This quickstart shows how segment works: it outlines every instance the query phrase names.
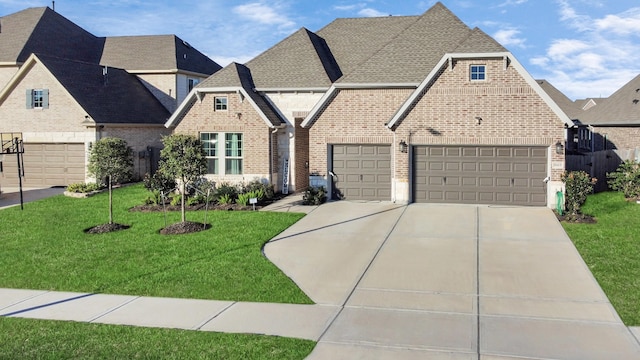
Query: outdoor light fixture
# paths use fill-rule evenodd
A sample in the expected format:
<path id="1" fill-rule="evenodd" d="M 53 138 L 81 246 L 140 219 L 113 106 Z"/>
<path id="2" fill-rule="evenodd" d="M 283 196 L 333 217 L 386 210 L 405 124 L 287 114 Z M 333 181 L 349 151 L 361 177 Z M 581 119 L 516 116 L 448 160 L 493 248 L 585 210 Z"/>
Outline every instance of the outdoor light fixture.
<path id="1" fill-rule="evenodd" d="M 402 139 L 399 143 L 400 151 L 403 153 L 407 153 L 408 149 L 408 147 L 407 143 L 403 140 Z"/>
<path id="2" fill-rule="evenodd" d="M 559 154 L 563 154 L 564 152 L 564 146 L 559 140 L 555 145 L 556 153 Z"/>

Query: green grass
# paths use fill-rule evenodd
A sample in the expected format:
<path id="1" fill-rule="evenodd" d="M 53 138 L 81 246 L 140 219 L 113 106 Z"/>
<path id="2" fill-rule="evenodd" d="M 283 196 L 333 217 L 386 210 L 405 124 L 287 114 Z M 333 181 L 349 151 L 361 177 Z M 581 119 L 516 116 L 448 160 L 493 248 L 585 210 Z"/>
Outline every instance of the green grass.
<path id="1" fill-rule="evenodd" d="M 0 359 L 226 359 L 230 360 L 235 359 L 304 359 L 312 350 L 315 344 L 313 341 L 268 336 L 240 334 L 225 334 L 208 332 L 93 324 L 0 317 Z"/>
<path id="2" fill-rule="evenodd" d="M 583 213 L 595 216 L 597 220 L 597 224 L 577 224 L 563 223 L 563 226 L 625 324 L 629 326 L 640 326 L 640 205 L 633 202 L 629 202 L 624 199 L 621 193 L 606 192 L 589 196 L 582 209 Z"/>
<path id="3" fill-rule="evenodd" d="M 262 254 L 261 248 L 264 243 L 300 219 L 302 214 L 243 211 L 208 211 L 206 221 L 213 226 L 205 231 L 190 234 L 166 236 L 158 233 L 165 225 L 164 212 L 147 213 L 127 211 L 132 207 L 141 204 L 148 193 L 140 184 L 114 190 L 114 222 L 130 225 L 130 229 L 104 234 L 87 234 L 82 230 L 108 222 L 108 196 L 107 192 L 85 199 L 72 198 L 61 195 L 26 204 L 22 212 L 18 206 L 0 211 L 0 265 L 0 287 L 157 296 L 244 301 L 300 303 L 311 303 L 310 299 L 285 275 Z M 205 211 L 187 213 L 187 220 L 204 222 Z M 167 213 L 167 224 L 180 222 L 180 212 Z"/>

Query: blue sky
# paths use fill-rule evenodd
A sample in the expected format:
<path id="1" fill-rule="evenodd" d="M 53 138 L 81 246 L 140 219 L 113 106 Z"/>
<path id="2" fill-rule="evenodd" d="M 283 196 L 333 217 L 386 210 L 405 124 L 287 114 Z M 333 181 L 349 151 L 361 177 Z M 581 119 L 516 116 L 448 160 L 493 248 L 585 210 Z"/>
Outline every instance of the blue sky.
<path id="1" fill-rule="evenodd" d="M 640 73 L 640 5 L 636 0 L 444 0 L 441 2 L 470 27 L 479 27 L 509 49 L 535 78 L 546 79 L 572 99 L 591 97 L 606 97 Z M 316 32 L 337 17 L 346 17 L 418 15 L 430 8 L 436 1 L 372 0 L 210 0 L 190 2 L 162 0 L 56 0 L 55 5 L 56 11 L 97 36 L 176 34 L 223 66 L 232 61 L 243 63 L 267 49 L 302 26 Z M 52 1 L 34 0 L 0 0 L 0 15 L 6 15 L 31 6 L 52 6 Z"/>

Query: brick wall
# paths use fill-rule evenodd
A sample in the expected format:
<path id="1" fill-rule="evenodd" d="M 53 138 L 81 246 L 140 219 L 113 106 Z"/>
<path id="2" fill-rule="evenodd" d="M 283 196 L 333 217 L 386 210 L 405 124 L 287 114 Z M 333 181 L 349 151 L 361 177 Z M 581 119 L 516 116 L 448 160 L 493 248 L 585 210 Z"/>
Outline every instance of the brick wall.
<path id="1" fill-rule="evenodd" d="M 217 181 L 242 182 L 251 181 L 255 178 L 266 179 L 273 183 L 272 170 L 278 169 L 273 162 L 273 151 L 275 138 L 267 124 L 258 114 L 246 99 L 241 100 L 239 95 L 234 92 L 225 94 L 203 94 L 202 101 L 197 101 L 176 127 L 175 133 L 189 134 L 197 136 L 202 132 L 238 132 L 243 134 L 243 175 L 237 176 L 209 176 Z M 214 111 L 214 96 L 227 96 L 228 110 L 224 111 Z"/>
<path id="2" fill-rule="evenodd" d="M 304 191 L 309 185 L 309 174 L 308 170 L 309 154 L 309 130 L 300 126 L 304 118 L 295 118 L 295 151 L 295 176 L 294 183 L 296 192 Z"/>
<path id="3" fill-rule="evenodd" d="M 361 143 L 382 144 L 391 144 L 394 138 L 393 133 L 385 125 L 410 94 L 412 90 L 408 89 L 366 89 L 362 90 L 340 90 L 332 102 L 319 116 L 309 130 L 309 172 L 326 176 L 327 168 L 327 144 Z"/>
<path id="4" fill-rule="evenodd" d="M 178 91 L 177 88 L 177 80 L 175 74 L 136 74 L 141 81 L 154 96 L 159 99 L 159 100 L 165 108 L 171 112 L 175 111 L 178 105 L 178 101 L 176 99 Z"/>
<path id="5" fill-rule="evenodd" d="M 4 88 L 6 85 L 18 70 L 20 68 L 17 66 L 1 66 L 0 64 L 0 89 Z"/>
<path id="6" fill-rule="evenodd" d="M 126 141 L 128 145 L 132 148 L 133 153 L 134 173 L 134 178 L 138 179 L 142 179 L 145 173 L 152 173 L 157 167 L 159 159 L 159 149 L 163 148 L 162 141 L 162 136 L 166 136 L 170 134 L 172 130 L 162 127 L 111 127 L 107 126 L 99 132 L 98 137 L 113 137 L 120 138 Z M 152 147 L 151 152 L 146 151 L 148 147 Z"/>
<path id="7" fill-rule="evenodd" d="M 594 140 L 594 145 L 595 151 L 618 149 L 619 150 L 628 150 L 640 148 L 640 127 L 607 127 L 599 126 L 594 128 L 595 135 Z M 605 140 L 607 145 L 605 150 Z"/>

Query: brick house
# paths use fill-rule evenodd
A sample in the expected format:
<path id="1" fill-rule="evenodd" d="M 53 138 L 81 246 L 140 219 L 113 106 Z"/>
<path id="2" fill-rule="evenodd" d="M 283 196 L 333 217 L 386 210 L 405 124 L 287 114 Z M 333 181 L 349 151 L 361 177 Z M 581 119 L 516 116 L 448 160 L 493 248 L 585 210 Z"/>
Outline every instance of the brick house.
<path id="1" fill-rule="evenodd" d="M 596 191 L 603 191 L 608 189 L 607 182 L 607 173 L 615 171 L 623 160 L 633 160 L 640 161 L 640 74 L 607 98 L 591 98 L 572 101 L 567 97 L 543 79 L 539 81 L 545 90 L 574 122 L 575 126 L 568 129 L 566 148 L 567 152 L 566 163 L 567 170 L 576 170 L 585 171 L 598 180 L 595 187 Z"/>
<path id="2" fill-rule="evenodd" d="M 290 182 L 296 192 L 308 184 L 326 186 L 333 198 L 379 201 L 533 205 L 552 206 L 556 191 L 563 189 L 560 176 L 564 169 L 564 153 L 555 145 L 564 143 L 566 127 L 574 126 L 572 121 L 508 51 L 479 29 L 470 29 L 441 3 L 437 3 L 421 16 L 337 19 L 316 33 L 303 28 L 246 64 L 245 68 L 252 81 L 240 92 L 226 83 L 221 71 L 198 86 L 166 124 L 177 132 L 191 133 L 206 137 L 211 133 L 226 134 L 227 129 L 246 138 L 255 131 L 266 139 L 243 149 L 243 175 L 230 180 L 245 180 L 257 174 L 279 186 L 283 176 L 283 159 L 290 159 Z M 259 116 L 259 106 L 252 106 L 254 113 L 245 118 L 245 110 L 236 110 L 249 95 L 263 99 L 274 116 L 269 122 Z M 228 108 L 225 116 L 215 117 L 216 95 L 226 92 Z M 262 166 L 248 164 L 253 157 L 260 157 Z M 211 158 L 220 160 L 221 147 Z M 211 175 L 225 180 L 220 173 Z M 273 135 L 266 142 L 267 131 Z M 270 161 L 268 171 L 263 162 Z"/>
<path id="3" fill-rule="evenodd" d="M 134 176 L 139 177 L 156 167 L 162 136 L 171 132 L 163 126 L 171 113 L 195 85 L 220 69 L 220 66 L 174 35 L 117 37 L 96 37 L 49 8 L 43 7 L 28 9 L 0 18 L 0 133 L 22 133 L 25 146 L 24 168 L 24 185 L 29 187 L 60 185 L 90 180 L 86 172 L 86 160 L 91 143 L 105 136 L 119 137 L 127 141 L 134 151 Z M 3 186 L 16 186 L 18 182 L 16 163 L 6 158 L 0 180 Z"/>

